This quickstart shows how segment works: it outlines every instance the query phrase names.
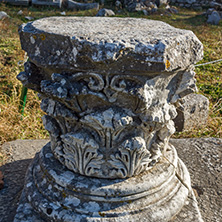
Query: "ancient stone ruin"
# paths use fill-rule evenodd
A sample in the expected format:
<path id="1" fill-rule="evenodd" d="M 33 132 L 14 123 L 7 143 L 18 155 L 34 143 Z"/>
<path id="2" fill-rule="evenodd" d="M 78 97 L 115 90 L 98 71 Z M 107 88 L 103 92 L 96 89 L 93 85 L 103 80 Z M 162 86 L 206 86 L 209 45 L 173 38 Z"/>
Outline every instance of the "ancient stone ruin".
<path id="1" fill-rule="evenodd" d="M 170 3 L 175 5 L 178 6 L 188 8 L 192 8 L 196 10 L 202 10 L 202 8 L 204 8 L 209 7 L 209 6 L 212 1 L 206 0 L 170 0 Z"/>
<path id="2" fill-rule="evenodd" d="M 22 48 L 28 53 L 29 60 L 25 65 L 25 71 L 19 74 L 18 78 L 25 86 L 38 92 L 42 100 L 41 107 L 46 113 L 43 119 L 44 126 L 49 131 L 51 140 L 35 157 L 27 172 L 25 185 L 14 221 L 108 221 L 158 222 L 167 221 L 202 221 L 190 184 L 190 177 L 186 167 L 177 155 L 176 149 L 168 142 L 175 129 L 172 119 L 177 115 L 174 104 L 183 97 L 195 91 L 194 69 L 193 65 L 201 59 L 203 54 L 203 45 L 191 31 L 177 29 L 163 22 L 143 19 L 123 18 L 77 17 L 49 17 L 22 25 L 19 30 Z"/>

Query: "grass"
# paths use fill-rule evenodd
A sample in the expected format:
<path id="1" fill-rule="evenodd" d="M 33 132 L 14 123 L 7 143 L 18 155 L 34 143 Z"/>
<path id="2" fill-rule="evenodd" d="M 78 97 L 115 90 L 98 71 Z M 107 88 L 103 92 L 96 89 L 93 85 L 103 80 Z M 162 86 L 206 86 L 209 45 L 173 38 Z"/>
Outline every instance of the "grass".
<path id="1" fill-rule="evenodd" d="M 35 92 L 28 90 L 27 102 L 23 118 L 18 111 L 19 101 L 22 85 L 16 78 L 19 72 L 23 70 L 22 62 L 25 56 L 24 52 L 21 50 L 19 38 L 17 30 L 20 24 L 28 21 L 24 16 L 31 16 L 35 19 L 50 16 L 59 16 L 62 10 L 55 8 L 47 7 L 43 8 L 31 7 L 19 7 L 7 5 L 2 3 L 0 6 L 0 11 L 5 11 L 11 18 L 0 21 L 0 145 L 7 141 L 18 139 L 29 139 L 44 138 L 48 137 L 48 133 L 44 130 L 41 119 L 44 114 L 39 107 L 40 102 Z M 204 58 L 201 63 L 222 58 L 222 23 L 217 26 L 210 25 L 206 23 L 206 19 L 201 12 L 179 9 L 179 14 L 171 15 L 164 14 L 163 8 L 159 13 L 149 16 L 145 16 L 141 13 L 130 13 L 124 10 L 116 15 L 120 17 L 140 17 L 164 21 L 175 27 L 192 30 L 204 45 Z M 205 95 L 210 101 L 210 112 L 207 125 L 201 128 L 195 129 L 181 133 L 178 133 L 174 136 L 178 138 L 185 137 L 222 137 L 222 63 L 216 63 L 218 64 L 197 67 L 196 70 L 197 85 L 199 89 L 199 93 Z M 96 16 L 96 11 L 94 10 L 80 12 L 66 11 L 66 16 L 74 15 L 79 16 Z M 19 10 L 23 11 L 23 15 L 16 15 Z M 0 163 L 3 158 L 0 153 Z"/>

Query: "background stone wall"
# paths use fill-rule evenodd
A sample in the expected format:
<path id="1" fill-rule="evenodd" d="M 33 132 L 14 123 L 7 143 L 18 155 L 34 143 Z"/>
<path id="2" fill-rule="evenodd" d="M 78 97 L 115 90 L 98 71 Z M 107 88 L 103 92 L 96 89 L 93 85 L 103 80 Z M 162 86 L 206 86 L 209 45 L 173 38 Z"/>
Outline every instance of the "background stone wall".
<path id="1" fill-rule="evenodd" d="M 191 8 L 198 10 L 200 10 L 204 7 L 209 7 L 209 6 L 212 1 L 204 0 L 170 0 L 170 3 L 174 5 L 182 7 Z"/>

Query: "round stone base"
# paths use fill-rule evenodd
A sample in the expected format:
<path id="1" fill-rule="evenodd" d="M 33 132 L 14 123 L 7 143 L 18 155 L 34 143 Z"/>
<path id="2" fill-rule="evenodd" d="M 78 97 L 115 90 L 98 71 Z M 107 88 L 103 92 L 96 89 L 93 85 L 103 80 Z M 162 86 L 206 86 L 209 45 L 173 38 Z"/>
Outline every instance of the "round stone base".
<path id="1" fill-rule="evenodd" d="M 34 221 L 61 221 L 65 222 L 72 221 L 78 222 L 89 221 L 118 222 L 123 221 L 142 222 L 152 222 L 169 221 L 180 211 L 185 204 L 188 196 L 190 185 L 190 179 L 188 171 L 182 162 L 178 157 L 174 147 L 170 145 L 159 163 L 155 165 L 152 169 L 137 176 L 125 179 L 103 179 L 87 177 L 77 174 L 69 170 L 57 160 L 56 160 L 51 152 L 50 144 L 47 144 L 35 158 L 27 173 L 25 185 L 15 221 L 29 221 L 24 218 L 32 219 L 34 211 L 37 216 Z"/>

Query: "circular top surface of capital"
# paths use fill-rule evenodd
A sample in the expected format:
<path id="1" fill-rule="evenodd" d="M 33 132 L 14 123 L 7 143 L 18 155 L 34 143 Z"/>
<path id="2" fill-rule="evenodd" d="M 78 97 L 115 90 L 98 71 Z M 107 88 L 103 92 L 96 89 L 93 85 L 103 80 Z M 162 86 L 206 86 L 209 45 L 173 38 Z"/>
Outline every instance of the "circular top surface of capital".
<path id="1" fill-rule="evenodd" d="M 184 69 L 197 62 L 202 58 L 203 51 L 203 47 L 201 43 L 191 31 L 179 29 L 173 27 L 163 22 L 145 19 L 125 18 L 83 17 L 48 17 L 21 26 L 19 31 L 22 47 L 28 54 L 31 60 L 37 64 L 44 67 L 53 66 L 57 68 L 76 70 L 96 70 L 100 72 L 125 73 L 130 73 L 139 72 L 144 73 L 166 71 L 171 71 L 180 68 Z"/>

